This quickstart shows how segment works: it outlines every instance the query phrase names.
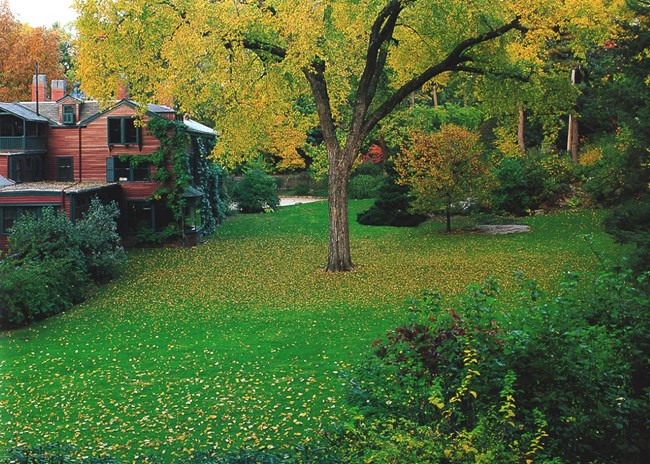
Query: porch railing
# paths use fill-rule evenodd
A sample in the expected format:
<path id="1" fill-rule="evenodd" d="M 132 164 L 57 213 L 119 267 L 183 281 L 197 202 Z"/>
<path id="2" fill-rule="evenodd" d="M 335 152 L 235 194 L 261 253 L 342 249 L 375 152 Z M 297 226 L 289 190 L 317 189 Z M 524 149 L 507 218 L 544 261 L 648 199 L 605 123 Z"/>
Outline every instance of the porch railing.
<path id="1" fill-rule="evenodd" d="M 0 137 L 0 152 L 27 152 L 40 151 L 45 149 L 45 137 L 38 136 L 26 137 Z"/>

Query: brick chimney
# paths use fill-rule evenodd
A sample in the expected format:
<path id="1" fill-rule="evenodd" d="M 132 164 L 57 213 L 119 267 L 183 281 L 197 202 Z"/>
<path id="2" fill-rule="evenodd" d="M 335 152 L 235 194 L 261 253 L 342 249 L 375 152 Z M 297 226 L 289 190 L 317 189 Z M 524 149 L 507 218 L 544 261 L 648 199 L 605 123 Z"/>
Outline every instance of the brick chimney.
<path id="1" fill-rule="evenodd" d="M 116 91 L 116 95 L 115 96 L 116 100 L 122 100 L 130 98 L 128 86 L 122 81 L 118 84 Z"/>
<path id="2" fill-rule="evenodd" d="M 51 83 L 51 97 L 52 101 L 58 101 L 66 95 L 66 80 L 53 80 Z"/>
<path id="3" fill-rule="evenodd" d="M 33 75 L 32 90 L 32 102 L 37 100 L 36 94 L 38 89 L 38 101 L 48 101 L 47 94 L 46 76 L 41 74 Z M 38 82 L 36 81 L 38 76 Z"/>

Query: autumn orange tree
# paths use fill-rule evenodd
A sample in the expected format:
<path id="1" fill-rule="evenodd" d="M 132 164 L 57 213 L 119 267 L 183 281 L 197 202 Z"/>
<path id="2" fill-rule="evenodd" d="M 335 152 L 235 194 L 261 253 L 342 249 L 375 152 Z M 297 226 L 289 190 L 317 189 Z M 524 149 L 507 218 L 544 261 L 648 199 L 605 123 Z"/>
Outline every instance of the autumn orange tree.
<path id="1" fill-rule="evenodd" d="M 53 79 L 59 79 L 63 74 L 63 69 L 60 63 L 60 32 L 55 29 L 49 29 L 41 27 L 35 28 L 22 24 L 16 20 L 11 11 L 6 0 L 0 0 L 0 101 L 6 102 L 17 101 L 26 101 L 31 99 L 31 87 L 32 79 L 35 69 L 35 62 L 39 63 L 40 72 Z"/>
<path id="2" fill-rule="evenodd" d="M 327 271 L 352 270 L 348 222 L 347 189 L 351 170 L 364 141 L 404 99 L 427 83 L 448 73 L 476 73 L 525 77 L 536 69 L 537 60 L 543 60 L 549 43 L 570 36 L 569 46 L 606 39 L 613 19 L 624 0 L 461 1 L 447 0 L 76 0 L 79 37 L 79 76 L 87 93 L 108 101 L 121 82 L 126 82 L 135 100 L 173 103 L 178 109 L 216 123 L 222 137 L 213 155 L 232 165 L 270 151 L 290 165 L 302 162 L 296 152 L 305 145 L 305 131 L 317 124 L 321 129 L 327 154 L 329 201 L 329 242 Z"/>
<path id="3" fill-rule="evenodd" d="M 396 160 L 396 169 L 399 175 L 399 182 L 410 186 L 415 197 L 411 207 L 415 213 L 428 214 L 444 211 L 446 218 L 446 233 L 451 232 L 451 215 L 453 206 L 476 200 L 484 194 L 489 183 L 488 176 L 488 164 L 482 157 L 483 153 L 479 133 L 456 125 L 448 124 L 442 126 L 440 130 L 432 134 L 417 132 L 411 133 L 411 144 Z"/>

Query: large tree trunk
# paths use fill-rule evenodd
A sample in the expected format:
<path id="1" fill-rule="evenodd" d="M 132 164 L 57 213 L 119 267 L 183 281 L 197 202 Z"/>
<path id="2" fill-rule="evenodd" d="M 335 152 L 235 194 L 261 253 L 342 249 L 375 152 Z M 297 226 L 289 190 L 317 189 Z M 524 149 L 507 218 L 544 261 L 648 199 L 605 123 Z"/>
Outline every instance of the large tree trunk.
<path id="1" fill-rule="evenodd" d="M 328 186 L 329 218 L 329 244 L 328 263 L 325 271 L 332 272 L 349 271 L 354 268 L 351 257 L 349 234 L 348 195 L 348 186 L 350 174 L 349 168 L 343 163 L 330 163 Z"/>

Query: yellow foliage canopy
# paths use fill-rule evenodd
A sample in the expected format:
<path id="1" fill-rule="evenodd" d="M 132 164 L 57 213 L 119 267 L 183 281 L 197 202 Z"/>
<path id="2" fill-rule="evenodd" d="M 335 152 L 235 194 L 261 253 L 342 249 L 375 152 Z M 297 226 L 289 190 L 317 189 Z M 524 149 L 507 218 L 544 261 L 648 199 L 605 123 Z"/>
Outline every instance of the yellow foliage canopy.
<path id="1" fill-rule="evenodd" d="M 460 42 L 492 32 L 518 18 L 522 28 L 514 29 L 496 39 L 475 44 L 468 49 L 466 67 L 494 71 L 502 69 L 531 71 L 546 59 L 548 44 L 562 36 L 578 57 L 590 46 L 608 39 L 625 0 L 568 0 L 512 1 L 488 0 L 469 2 L 456 0 L 263 0 L 75 0 L 79 14 L 79 73 L 85 92 L 104 100 L 110 100 L 119 84 L 126 81 L 134 99 L 172 104 L 182 111 L 215 124 L 222 137 L 214 155 L 235 165 L 260 153 L 269 153 L 281 159 L 281 167 L 300 167 L 302 160 L 297 152 L 305 146 L 305 132 L 319 124 L 305 74 L 315 63 L 323 63 L 329 106 L 342 142 L 350 130 L 358 87 L 366 62 L 372 27 L 379 14 L 387 5 L 398 4 L 401 12 L 392 37 L 383 47 L 387 53 L 386 67 L 373 108 L 377 108 L 390 93 L 447 56 Z"/>

